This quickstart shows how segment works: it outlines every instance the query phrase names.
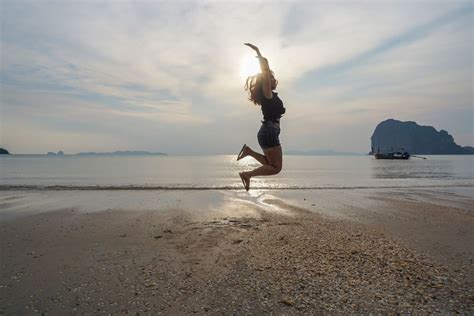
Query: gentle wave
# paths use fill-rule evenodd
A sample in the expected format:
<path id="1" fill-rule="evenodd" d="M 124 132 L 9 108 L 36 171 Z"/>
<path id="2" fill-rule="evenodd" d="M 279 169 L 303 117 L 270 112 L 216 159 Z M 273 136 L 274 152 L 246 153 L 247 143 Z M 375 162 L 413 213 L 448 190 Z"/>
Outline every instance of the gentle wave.
<path id="1" fill-rule="evenodd" d="M 57 185 L 46 186 L 44 185 L 0 185 L 0 191 L 24 190 L 29 191 L 33 190 L 72 191 L 127 191 L 154 190 L 196 191 L 213 190 L 243 190 L 242 186 L 137 186 L 129 185 L 119 186 L 113 185 L 109 186 L 105 185 L 99 185 L 89 186 L 85 185 L 81 186 Z M 339 190 L 362 189 L 383 189 L 428 188 L 437 188 L 458 187 L 463 188 L 470 187 L 474 187 L 474 185 L 462 185 L 454 184 L 452 185 L 412 185 L 406 186 L 402 185 L 396 186 L 308 186 L 304 187 L 298 186 L 260 186 L 252 187 L 252 189 L 265 190 Z"/>

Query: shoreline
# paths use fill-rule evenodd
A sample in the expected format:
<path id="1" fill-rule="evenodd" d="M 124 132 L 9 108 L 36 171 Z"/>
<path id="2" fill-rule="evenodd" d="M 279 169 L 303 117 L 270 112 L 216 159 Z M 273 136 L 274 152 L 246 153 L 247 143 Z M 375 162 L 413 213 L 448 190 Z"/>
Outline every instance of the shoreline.
<path id="1" fill-rule="evenodd" d="M 426 190 L 412 191 L 375 190 L 373 191 L 346 191 L 262 192 L 251 193 L 211 191 L 193 192 L 0 192 L 2 267 L 0 286 L 0 313 L 151 313 L 162 314 L 282 313 L 291 314 L 337 312 L 347 313 L 420 312 L 431 313 L 474 312 L 472 248 L 473 226 L 472 198 Z"/>
<path id="2" fill-rule="evenodd" d="M 242 185 L 204 186 L 155 186 L 151 185 L 147 186 L 139 185 L 53 185 L 27 185 L 9 184 L 7 185 L 0 185 L 0 192 L 17 191 L 218 191 L 222 190 L 231 191 L 242 191 Z M 409 189 L 457 189 L 474 190 L 474 184 L 452 184 L 448 185 L 403 185 L 395 186 L 391 185 L 383 186 L 316 186 L 307 186 L 303 187 L 295 186 L 282 187 L 278 186 L 263 186 L 253 187 L 252 190 L 259 191 L 304 191 L 327 190 L 379 190 L 400 189 L 404 190 Z"/>

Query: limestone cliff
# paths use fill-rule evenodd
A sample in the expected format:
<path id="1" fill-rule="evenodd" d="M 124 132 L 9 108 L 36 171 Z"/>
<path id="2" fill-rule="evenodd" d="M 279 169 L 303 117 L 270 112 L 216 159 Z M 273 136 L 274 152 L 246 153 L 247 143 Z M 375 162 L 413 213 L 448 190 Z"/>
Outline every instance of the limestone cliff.
<path id="1" fill-rule="evenodd" d="M 474 154 L 473 148 L 468 146 L 463 147 L 456 144 L 452 136 L 446 130 L 437 131 L 433 126 L 421 126 L 412 121 L 403 122 L 392 119 L 388 119 L 378 124 L 371 138 L 371 146 L 374 152 L 384 153 L 394 151 L 406 151 L 412 154 Z"/>

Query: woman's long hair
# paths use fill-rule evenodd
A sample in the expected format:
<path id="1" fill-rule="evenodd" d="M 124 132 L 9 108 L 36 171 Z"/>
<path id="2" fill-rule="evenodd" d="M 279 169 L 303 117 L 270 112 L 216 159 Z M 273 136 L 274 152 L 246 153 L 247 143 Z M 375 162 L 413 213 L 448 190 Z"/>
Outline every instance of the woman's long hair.
<path id="1" fill-rule="evenodd" d="M 255 104 L 256 105 L 261 105 L 264 96 L 263 93 L 263 80 L 262 73 L 259 73 L 253 76 L 249 76 L 247 79 L 244 87 L 245 91 L 247 91 L 249 96 L 249 100 Z M 272 79 L 274 76 L 273 71 L 270 71 Z"/>

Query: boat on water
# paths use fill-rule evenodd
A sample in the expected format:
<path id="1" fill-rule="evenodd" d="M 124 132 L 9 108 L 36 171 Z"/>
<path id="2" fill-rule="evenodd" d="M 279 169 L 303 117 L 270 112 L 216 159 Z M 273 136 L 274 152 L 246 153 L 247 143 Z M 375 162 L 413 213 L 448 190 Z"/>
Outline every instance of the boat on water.
<path id="1" fill-rule="evenodd" d="M 374 153 L 374 157 L 377 159 L 383 159 L 402 160 L 407 160 L 410 158 L 410 154 L 407 152 L 391 152 L 387 153 Z"/>

